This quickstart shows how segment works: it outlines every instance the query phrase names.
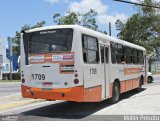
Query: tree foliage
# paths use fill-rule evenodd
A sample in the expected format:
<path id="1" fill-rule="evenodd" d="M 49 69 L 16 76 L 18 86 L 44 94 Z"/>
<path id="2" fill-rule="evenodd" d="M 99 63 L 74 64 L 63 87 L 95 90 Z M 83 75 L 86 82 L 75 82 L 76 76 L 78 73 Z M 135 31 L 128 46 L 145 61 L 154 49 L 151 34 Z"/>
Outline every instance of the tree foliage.
<path id="1" fill-rule="evenodd" d="M 146 48 L 148 52 L 149 53 L 153 51 L 153 49 L 159 46 L 160 46 L 160 13 L 157 12 L 157 9 L 149 7 L 143 6 L 144 7 L 140 6 L 139 5 L 139 9 L 138 13 L 134 14 L 130 17 L 126 23 L 123 22 L 119 20 L 117 20 L 116 25 L 117 30 L 120 30 L 119 34 L 118 32 L 118 37 L 127 41 L 137 44 Z M 155 5 L 155 1 L 153 0 L 145 0 L 141 3 L 148 5 L 152 5 L 153 6 Z"/>
<path id="2" fill-rule="evenodd" d="M 41 27 L 43 27 L 45 25 L 45 21 L 41 21 L 43 22 L 39 22 L 35 25 L 34 26 L 26 25 L 23 26 L 20 31 L 16 31 L 16 34 L 14 38 L 13 36 L 13 51 L 17 53 L 19 57 L 20 53 L 20 46 L 21 36 L 21 32 L 22 30 L 26 31 L 27 30 L 36 28 Z"/>
<path id="3" fill-rule="evenodd" d="M 58 25 L 79 25 L 95 30 L 99 29 L 98 28 L 98 24 L 97 26 L 96 20 L 97 12 L 96 12 L 92 9 L 89 10 L 89 11 L 83 14 L 77 13 L 79 12 L 73 12 L 69 11 L 68 10 L 67 15 L 63 16 L 58 13 L 54 14 L 53 19 L 54 23 L 56 23 Z"/>

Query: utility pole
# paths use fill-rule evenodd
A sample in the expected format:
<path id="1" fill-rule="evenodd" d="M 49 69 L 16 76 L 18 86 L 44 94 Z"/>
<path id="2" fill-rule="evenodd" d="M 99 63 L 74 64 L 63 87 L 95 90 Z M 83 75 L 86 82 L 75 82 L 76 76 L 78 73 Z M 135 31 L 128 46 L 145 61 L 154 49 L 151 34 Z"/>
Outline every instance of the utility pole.
<path id="1" fill-rule="evenodd" d="M 3 55 L 0 54 L 0 80 L 2 80 L 3 75 L 2 71 L 3 63 Z"/>
<path id="2" fill-rule="evenodd" d="M 10 37 L 8 37 L 8 44 L 10 52 L 10 59 L 9 57 L 10 61 L 10 80 L 12 80 L 12 67 L 13 63 L 12 60 L 13 62 L 12 49 L 12 38 Z"/>
<path id="3" fill-rule="evenodd" d="M 111 36 L 112 35 L 111 30 L 111 22 L 109 22 L 109 36 Z"/>
<path id="4" fill-rule="evenodd" d="M 3 52 L 2 41 L 0 37 L 0 80 L 2 80 L 2 76 L 3 76 L 2 72 L 3 62 Z"/>

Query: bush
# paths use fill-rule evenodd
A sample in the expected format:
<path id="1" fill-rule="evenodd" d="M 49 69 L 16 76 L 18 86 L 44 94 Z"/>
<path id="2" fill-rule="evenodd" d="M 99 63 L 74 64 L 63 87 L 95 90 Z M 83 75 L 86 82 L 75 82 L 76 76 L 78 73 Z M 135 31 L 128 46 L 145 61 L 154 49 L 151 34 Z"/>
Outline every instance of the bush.
<path id="1" fill-rule="evenodd" d="M 21 78 L 21 77 L 20 73 L 13 73 L 12 76 L 12 80 L 20 80 Z M 10 74 L 3 74 L 3 80 L 10 80 Z"/>

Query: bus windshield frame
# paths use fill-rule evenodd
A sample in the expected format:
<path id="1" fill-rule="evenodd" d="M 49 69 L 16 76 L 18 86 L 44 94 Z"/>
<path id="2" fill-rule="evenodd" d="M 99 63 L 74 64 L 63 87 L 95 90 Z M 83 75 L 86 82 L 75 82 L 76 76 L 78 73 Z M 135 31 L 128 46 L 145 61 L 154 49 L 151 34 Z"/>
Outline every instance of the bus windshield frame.
<path id="1" fill-rule="evenodd" d="M 65 28 L 61 29 L 54 29 L 38 31 L 29 33 L 24 33 L 23 36 L 24 49 L 25 51 L 26 63 L 28 66 L 28 58 L 30 54 L 43 54 L 56 53 L 71 52 L 73 40 L 73 29 L 69 28 Z"/>

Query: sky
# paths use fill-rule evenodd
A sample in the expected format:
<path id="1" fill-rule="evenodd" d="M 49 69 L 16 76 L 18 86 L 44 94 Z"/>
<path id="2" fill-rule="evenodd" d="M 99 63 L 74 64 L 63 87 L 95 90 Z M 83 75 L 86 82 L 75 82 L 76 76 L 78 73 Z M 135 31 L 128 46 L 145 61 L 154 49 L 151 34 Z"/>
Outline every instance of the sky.
<path id="1" fill-rule="evenodd" d="M 38 22 L 42 21 L 46 21 L 46 26 L 54 25 L 53 19 L 53 15 L 56 13 L 61 13 L 59 14 L 65 15 L 67 10 L 83 13 L 84 13 L 90 10 L 88 9 L 93 9 L 97 12 L 98 12 L 97 20 L 97 24 L 98 24 L 100 30 L 106 30 L 108 33 L 108 23 L 111 22 L 112 24 L 112 30 L 113 36 L 117 37 L 116 36 L 117 32 L 115 28 L 114 24 L 117 19 L 121 19 L 122 21 L 126 21 L 128 17 L 130 17 L 133 13 L 137 12 L 137 9 L 131 5 L 123 3 L 112 1 L 114 0 L 0 0 L 0 37 L 3 38 L 5 45 L 8 36 L 14 37 L 15 36 L 15 32 L 21 30 L 21 27 L 26 24 L 33 25 L 34 25 Z M 140 0 L 127 0 L 136 2 Z"/>

